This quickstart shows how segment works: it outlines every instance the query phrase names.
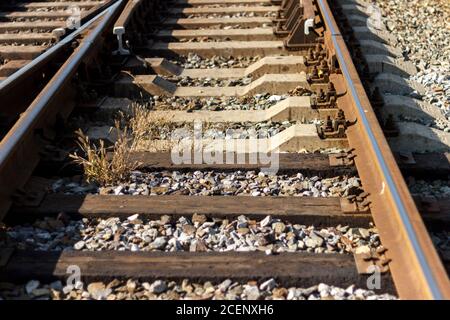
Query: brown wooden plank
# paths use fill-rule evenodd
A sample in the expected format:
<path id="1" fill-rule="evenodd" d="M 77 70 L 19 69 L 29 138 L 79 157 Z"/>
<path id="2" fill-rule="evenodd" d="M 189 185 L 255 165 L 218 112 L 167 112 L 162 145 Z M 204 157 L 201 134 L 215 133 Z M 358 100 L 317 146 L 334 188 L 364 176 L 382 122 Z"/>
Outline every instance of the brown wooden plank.
<path id="1" fill-rule="evenodd" d="M 225 14 L 242 13 L 253 12 L 256 14 L 262 14 L 270 12 L 277 12 L 280 7 L 278 6 L 242 6 L 238 7 L 214 7 L 180 8 L 172 8 L 168 10 L 168 13 L 173 15 L 178 14 L 183 14 L 187 15 L 192 14 Z"/>
<path id="2" fill-rule="evenodd" d="M 6 77 L 10 75 L 30 62 L 30 60 L 11 60 L 4 64 L 5 65 L 0 66 L 0 76 L 4 76 Z"/>
<path id="3" fill-rule="evenodd" d="M 110 251 L 90 252 L 86 251 L 49 252 L 17 251 L 12 254 L 7 264 L 0 273 L 0 277 L 9 281 L 26 281 L 32 279 L 47 281 L 57 278 L 63 280 L 67 278 L 67 266 L 72 265 L 80 266 L 82 281 L 110 280 L 114 278 L 134 278 L 143 281 L 150 281 L 156 279 L 168 279 L 178 281 L 188 278 L 194 281 L 212 281 L 217 282 L 226 279 L 232 279 L 237 281 L 260 280 L 275 278 L 280 284 L 307 287 L 323 282 L 329 284 L 343 286 L 348 286 L 352 284 L 365 285 L 366 277 L 358 274 L 354 262 L 353 255 L 296 253 L 292 254 L 288 253 L 268 256 L 262 252 L 240 253 L 233 252 L 215 253 L 204 253 L 182 252 L 177 253 L 161 252 L 132 252 Z M 388 274 L 383 274 L 381 283 L 383 291 L 391 291 L 392 287 Z"/>
<path id="4" fill-rule="evenodd" d="M 52 30 L 57 28 L 64 27 L 66 25 L 64 21 L 34 21 L 32 22 L 8 22 L 0 23 L 0 32 L 4 33 L 5 32 L 9 31 L 22 30 Z"/>
<path id="5" fill-rule="evenodd" d="M 18 11 L 14 12 L 0 12 L 0 18 L 6 19 L 25 18 L 29 19 L 33 18 L 44 19 L 57 19 L 62 18 L 69 17 L 73 14 L 72 13 L 68 11 L 50 11 L 46 12 L 40 11 Z"/>
<path id="6" fill-rule="evenodd" d="M 21 8 L 31 9 L 44 8 L 67 8 L 72 6 L 76 6 L 80 8 L 90 8 L 96 5 L 104 3 L 104 1 L 66 1 L 62 2 L 50 1 L 44 2 L 35 2 L 27 3 L 1 4 L 0 7 L 3 8 L 10 8 L 14 9 Z"/>
<path id="7" fill-rule="evenodd" d="M 366 227 L 371 220 L 370 215 L 361 213 L 351 214 L 342 213 L 339 198 L 289 197 L 261 197 L 239 196 L 190 196 L 168 195 L 157 196 L 101 195 L 89 195 L 85 196 L 53 194 L 47 195 L 41 204 L 36 207 L 13 207 L 7 218 L 11 220 L 32 217 L 40 217 L 50 215 L 55 215 L 61 212 L 73 215 L 79 215 L 89 217 L 108 217 L 115 216 L 124 218 L 132 214 L 137 213 L 147 217 L 156 219 L 165 214 L 177 217 L 191 215 L 195 213 L 222 218 L 233 218 L 240 215 L 245 215 L 253 219 L 261 219 L 268 215 L 275 216 L 294 223 L 334 226 L 338 224 L 350 224 L 354 226 Z"/>
<path id="8" fill-rule="evenodd" d="M 130 162 L 138 162 L 141 168 L 152 170 L 183 170 L 187 169 L 198 170 L 259 170 L 262 168 L 267 168 L 269 165 L 261 163 L 259 157 L 255 156 L 257 163 L 250 162 L 248 153 L 246 156 L 245 163 L 217 164 L 173 164 L 171 152 L 133 152 L 130 157 Z M 320 173 L 323 176 L 346 174 L 356 174 L 355 168 L 351 165 L 347 166 L 343 165 L 333 166 L 330 165 L 330 155 L 326 154 L 312 154 L 290 153 L 278 153 L 279 168 L 278 172 L 281 173 L 293 171 L 300 171 L 307 174 L 316 174 Z M 227 159 L 224 155 L 221 159 Z"/>
<path id="9" fill-rule="evenodd" d="M 261 55 L 265 56 L 270 55 L 286 53 L 285 51 L 283 42 L 281 41 L 234 41 L 212 42 L 155 42 L 146 47 L 140 48 L 146 54 L 153 54 L 162 57 L 173 57 L 177 55 L 186 55 L 190 53 L 195 53 L 204 58 L 210 58 L 214 56 L 227 56 L 250 55 Z M 301 54 L 305 52 L 296 52 L 294 53 Z"/>
<path id="10" fill-rule="evenodd" d="M 204 5 L 233 5 L 254 4 L 270 4 L 273 2 L 270 0 L 176 0 L 173 5 L 183 5 L 181 6 L 188 5 L 194 6 L 199 5 L 197 6 Z"/>
<path id="11" fill-rule="evenodd" d="M 3 59 L 14 60 L 29 60 L 33 59 L 43 52 L 47 47 L 45 46 L 13 46 L 7 45 L 9 46 L 0 46 L 0 55 Z"/>
<path id="12" fill-rule="evenodd" d="M 40 43 L 45 42 L 51 42 L 56 40 L 56 37 L 51 33 L 15 33 L 11 34 L 0 34 L 0 43 L 11 43 L 30 44 L 38 42 Z"/>
<path id="13" fill-rule="evenodd" d="M 224 39 L 244 41 L 255 41 L 276 40 L 276 38 L 271 27 L 267 27 L 265 28 L 243 29 L 228 29 L 230 30 L 219 29 L 176 30 L 169 30 L 167 29 L 161 30 L 153 36 L 154 39 L 168 41 L 176 39 L 184 39 L 203 38 Z"/>
<path id="14" fill-rule="evenodd" d="M 201 18 L 182 18 L 178 19 L 174 18 L 168 18 L 161 22 L 157 22 L 153 23 L 162 27 L 185 28 L 195 28 L 216 26 L 217 25 L 221 27 L 232 25 L 239 25 L 242 27 L 256 27 L 265 24 L 271 25 L 272 19 L 268 17 L 241 17 L 239 18 L 217 18 L 213 19 Z"/>

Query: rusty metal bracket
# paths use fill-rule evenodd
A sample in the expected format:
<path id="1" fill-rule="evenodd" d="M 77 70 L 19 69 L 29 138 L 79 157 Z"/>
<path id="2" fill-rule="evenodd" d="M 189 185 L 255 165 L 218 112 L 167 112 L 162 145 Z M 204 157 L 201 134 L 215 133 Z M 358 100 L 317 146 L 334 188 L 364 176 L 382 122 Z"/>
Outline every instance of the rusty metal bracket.
<path id="1" fill-rule="evenodd" d="M 328 59 L 329 54 L 328 52 L 321 43 L 317 43 L 314 48 L 310 48 L 309 47 L 307 56 L 305 58 L 305 64 L 308 66 L 317 66 L 320 62 L 320 61 L 324 59 Z"/>
<path id="2" fill-rule="evenodd" d="M 320 90 L 317 97 L 312 97 L 311 102 L 311 108 L 316 109 L 333 109 L 337 107 L 336 101 L 335 97 L 330 97 L 330 98 L 327 102 L 326 99 L 322 99 L 323 90 L 321 88 Z"/>
<path id="3" fill-rule="evenodd" d="M 336 101 L 338 94 L 337 96 L 336 90 L 332 82 L 328 82 L 326 92 L 324 92 L 323 88 L 320 87 L 318 93 L 317 91 L 316 96 L 313 100 L 312 107 L 317 109 L 318 108 L 327 109 L 332 108 L 336 108 Z"/>
<path id="4" fill-rule="evenodd" d="M 370 194 L 358 188 L 346 197 L 341 199 L 341 210 L 345 213 L 363 212 L 367 212 L 370 210 L 370 206 L 371 202 L 368 198 Z M 346 161 L 351 162 L 349 163 L 354 164 L 354 158 L 357 156 L 351 153 L 355 150 L 354 149 L 350 149 L 338 155 L 336 158 L 343 162 Z"/>
<path id="5" fill-rule="evenodd" d="M 327 116 L 326 122 L 322 125 L 317 125 L 318 136 L 319 135 L 321 139 L 340 138 L 345 138 L 346 136 L 345 130 L 346 130 L 348 126 L 353 124 L 345 120 L 345 116 L 343 110 L 339 109 L 338 113 L 335 118 L 336 119 L 331 119 L 331 116 Z"/>
<path id="6" fill-rule="evenodd" d="M 283 1 L 277 14 L 277 18 L 272 21 L 276 24 L 272 32 L 279 37 L 285 37 L 284 44 L 285 48 L 289 50 L 300 50 L 310 48 L 315 45 L 322 36 L 316 30 L 316 25 L 320 18 L 318 20 L 316 8 L 312 0 L 283 0 Z"/>
<path id="7" fill-rule="evenodd" d="M 276 36 L 285 36 L 289 34 L 289 26 L 288 19 L 291 23 L 296 20 L 294 20 L 294 16 L 298 17 L 300 13 L 299 2 L 298 0 L 283 0 L 279 10 L 276 19 L 272 22 L 276 23 L 273 31 Z"/>
<path id="8" fill-rule="evenodd" d="M 317 10 L 312 0 L 304 0 L 300 3 L 298 11 L 300 12 L 299 18 L 295 19 L 295 23 L 290 29 L 289 27 L 290 32 L 288 36 L 284 41 L 284 46 L 289 50 L 299 50 L 304 48 L 309 45 L 310 46 L 315 44 L 320 35 L 316 32 L 315 27 L 320 18 L 317 17 Z"/>
<path id="9" fill-rule="evenodd" d="M 357 156 L 350 153 L 346 153 L 344 152 L 342 153 L 334 154 L 330 154 L 329 157 L 329 162 L 330 166 L 349 166 L 354 165 L 354 158 Z"/>
<path id="10" fill-rule="evenodd" d="M 347 198 L 340 198 L 340 203 L 341 211 L 346 214 L 354 214 L 360 212 L 358 209 L 357 204 L 354 202 L 349 201 Z"/>
<path id="11" fill-rule="evenodd" d="M 362 198 L 358 195 L 350 195 L 345 198 L 341 198 L 340 201 L 341 209 L 343 213 L 366 213 L 370 210 L 370 206 L 371 202 L 364 198 Z"/>
<path id="12" fill-rule="evenodd" d="M 376 249 L 372 248 L 371 247 L 370 252 L 358 253 L 354 253 L 354 257 L 357 269 L 358 274 L 369 275 L 375 272 L 383 273 L 387 273 L 389 270 L 389 264 L 392 260 L 385 256 L 387 249 L 381 246 Z"/>
<path id="13" fill-rule="evenodd" d="M 311 70 L 307 75 L 307 79 L 308 83 L 313 84 L 325 83 L 329 83 L 329 73 L 327 74 L 319 71 L 319 67 L 318 69 L 317 65 L 314 65 Z"/>

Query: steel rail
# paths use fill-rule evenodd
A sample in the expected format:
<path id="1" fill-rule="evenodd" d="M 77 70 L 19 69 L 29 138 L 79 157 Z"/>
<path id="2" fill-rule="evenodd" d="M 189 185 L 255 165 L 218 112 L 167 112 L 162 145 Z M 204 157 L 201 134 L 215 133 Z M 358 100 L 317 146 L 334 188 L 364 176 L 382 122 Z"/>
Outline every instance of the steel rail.
<path id="1" fill-rule="evenodd" d="M 13 165 L 18 166 L 15 156 L 27 159 L 26 154 L 33 151 L 26 150 L 25 143 L 36 128 L 41 119 L 48 111 L 50 105 L 54 103 L 63 86 L 67 83 L 89 51 L 95 44 L 95 42 L 116 15 L 124 0 L 117 0 L 115 3 L 87 23 L 79 32 L 85 31 L 95 23 L 99 23 L 82 40 L 80 44 L 75 51 L 56 73 L 45 87 L 21 116 L 0 143 L 0 177 L 3 181 L 0 181 L 0 217 L 4 215 L 6 210 L 10 207 L 11 195 L 14 191 L 14 187 L 18 187 L 25 181 L 16 181 L 21 179 L 14 178 L 11 168 Z M 29 172 L 34 166 L 32 165 L 26 168 Z M 26 178 L 26 174 L 22 173 L 22 179 Z M 28 140 L 28 147 L 31 142 Z"/>
<path id="2" fill-rule="evenodd" d="M 114 25 L 113 32 L 117 37 L 118 45 L 118 50 L 114 53 L 122 55 L 129 55 L 130 51 L 124 48 L 123 41 L 123 36 L 125 35 L 126 29 L 125 29 L 135 11 L 142 5 L 142 0 L 128 0 L 128 1 L 124 9 Z"/>
<path id="3" fill-rule="evenodd" d="M 24 112 L 56 72 L 58 67 L 55 63 L 63 63 L 72 52 L 73 50 L 70 46 L 72 41 L 76 39 L 97 17 L 98 19 L 98 14 L 102 12 L 117 0 L 110 0 L 99 6 L 93 8 L 91 12 L 87 14 L 81 19 L 82 27 L 69 33 L 59 42 L 48 48 L 38 56 L 2 81 L 0 83 L 0 99 L 3 103 L 0 106 L 0 111 L 5 118 L 8 126 L 12 126 L 13 121 L 16 121 L 20 113 Z M 14 108 L 7 107 L 14 104 Z M 27 92 L 26 96 L 22 92 Z"/>
<path id="4" fill-rule="evenodd" d="M 385 149 L 380 148 L 380 143 L 376 138 L 373 125 L 369 120 L 366 114 L 368 110 L 364 108 L 357 90 L 356 86 L 362 87 L 361 83 L 356 84 L 350 73 L 346 60 L 344 52 L 349 53 L 344 43 L 338 40 L 341 36 L 340 31 L 330 13 L 329 7 L 324 0 L 317 0 L 322 14 L 328 29 L 339 64 L 351 93 L 356 106 L 359 118 L 370 142 L 370 146 L 366 146 L 372 149 L 381 172 L 386 189 L 390 195 L 401 222 L 400 228 L 406 232 L 408 243 L 412 246 L 415 257 L 426 285 L 430 298 L 435 299 L 449 299 L 449 294 L 448 289 L 441 281 L 446 279 L 448 284 L 448 278 L 435 268 L 433 269 L 430 262 L 427 258 L 426 251 L 430 249 L 427 242 L 425 249 L 418 236 L 418 232 L 426 232 L 425 227 L 421 230 L 417 230 L 417 220 L 415 227 L 412 221 L 416 215 L 420 217 L 414 205 L 414 212 L 408 212 L 407 206 L 404 201 L 412 202 L 411 197 L 405 199 L 404 192 L 399 192 L 399 183 L 401 188 L 407 188 L 404 181 L 395 180 L 390 170 L 386 157 L 393 157 L 392 153 L 387 155 Z M 427 296 L 427 292 L 423 292 L 423 297 Z M 411 203 L 408 203 L 408 207 L 411 208 Z M 393 263 L 398 263 L 398 261 L 393 261 Z M 435 250 L 432 246 L 431 250 Z M 416 279 L 409 279 L 413 281 Z"/>
<path id="5" fill-rule="evenodd" d="M 11 75 L 7 77 L 4 81 L 0 82 L 0 92 L 7 90 L 22 78 L 27 76 L 43 63 L 47 62 L 65 46 L 69 44 L 79 35 L 83 32 L 95 22 L 99 18 L 105 14 L 107 8 L 93 17 L 73 32 L 69 34 L 60 41 L 54 45 L 24 66 Z M 113 0 L 107 4 L 111 6 L 118 0 Z"/>

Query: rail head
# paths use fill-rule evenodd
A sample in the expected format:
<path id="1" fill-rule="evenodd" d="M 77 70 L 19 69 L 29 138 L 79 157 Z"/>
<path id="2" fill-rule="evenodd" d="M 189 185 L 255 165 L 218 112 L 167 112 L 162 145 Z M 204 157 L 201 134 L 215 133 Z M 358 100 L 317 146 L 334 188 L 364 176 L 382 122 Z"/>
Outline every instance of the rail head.
<path id="1" fill-rule="evenodd" d="M 326 27 L 325 43 L 332 47 L 344 79 L 347 91 L 345 104 L 352 106 L 343 107 L 344 111 L 354 115 L 357 121 L 355 127 L 349 129 L 348 138 L 351 145 L 356 147 L 357 153 L 356 164 L 365 188 L 370 190 L 371 197 L 375 200 L 371 209 L 374 220 L 380 232 L 381 239 L 388 248 L 392 261 L 390 265 L 396 287 L 401 297 L 417 299 L 450 299 L 450 289 L 448 277 L 425 227 L 412 197 L 398 167 L 366 94 L 358 74 L 353 64 L 348 50 L 326 0 L 316 0 Z"/>
<path id="2" fill-rule="evenodd" d="M 113 28 L 113 34 L 117 36 L 118 45 L 118 49 L 113 53 L 119 55 L 130 55 L 130 50 L 124 48 L 123 37 L 126 32 L 126 28 L 132 19 L 133 16 L 138 10 L 145 0 L 128 0 L 127 4 L 119 17 L 116 22 Z"/>
<path id="3" fill-rule="evenodd" d="M 114 30 L 117 29 L 123 28 L 124 29 L 130 21 L 134 13 L 145 0 L 128 0 L 128 1 L 124 9 L 114 25 Z M 115 31 L 114 34 L 116 34 Z"/>

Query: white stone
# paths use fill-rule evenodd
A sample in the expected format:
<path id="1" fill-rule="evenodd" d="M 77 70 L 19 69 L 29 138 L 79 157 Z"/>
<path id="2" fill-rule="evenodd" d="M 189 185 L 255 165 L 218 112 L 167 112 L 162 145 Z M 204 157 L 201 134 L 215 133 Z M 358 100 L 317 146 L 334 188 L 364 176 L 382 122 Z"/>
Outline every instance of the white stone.
<path id="1" fill-rule="evenodd" d="M 36 289 L 40 286 L 40 282 L 37 280 L 32 280 L 28 282 L 27 283 L 25 286 L 25 291 L 28 293 L 26 294 L 30 294 Z"/>
<path id="2" fill-rule="evenodd" d="M 262 219 L 260 223 L 261 227 L 265 227 L 269 225 L 270 224 L 272 219 L 270 215 L 266 216 L 263 220 Z"/>
<path id="3" fill-rule="evenodd" d="M 130 216 L 126 219 L 128 220 L 131 221 L 138 219 L 139 215 L 140 214 L 135 214 Z"/>
<path id="4" fill-rule="evenodd" d="M 259 289 L 263 291 L 267 290 L 269 291 L 276 287 L 277 284 L 276 281 L 272 278 L 264 282 L 260 285 Z"/>
<path id="5" fill-rule="evenodd" d="M 74 245 L 74 249 L 76 250 L 80 250 L 84 248 L 85 246 L 85 242 L 81 240 L 81 241 L 76 242 Z"/>
<path id="6" fill-rule="evenodd" d="M 156 280 L 156 281 L 152 283 L 149 289 L 149 291 L 154 292 L 152 293 L 158 294 L 162 293 L 167 290 L 167 285 L 165 281 L 160 280 Z"/>

